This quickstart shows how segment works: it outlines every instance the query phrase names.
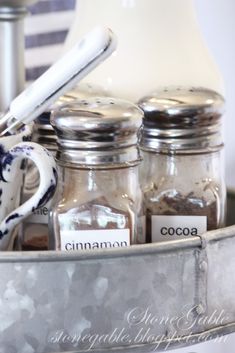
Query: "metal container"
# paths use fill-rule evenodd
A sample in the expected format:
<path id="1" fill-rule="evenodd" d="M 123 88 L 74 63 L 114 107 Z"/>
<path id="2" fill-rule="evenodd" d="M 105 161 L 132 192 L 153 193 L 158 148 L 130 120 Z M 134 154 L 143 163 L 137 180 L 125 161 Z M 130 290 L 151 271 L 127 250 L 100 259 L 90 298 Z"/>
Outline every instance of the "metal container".
<path id="1" fill-rule="evenodd" d="M 206 233 L 202 237 L 165 243 L 132 246 L 128 248 L 76 253 L 52 252 L 18 253 L 2 252 L 0 258 L 1 263 L 0 292 L 0 332 L 1 352 L 34 352 L 38 353 L 67 352 L 142 352 L 158 351 L 185 346 L 207 340 L 217 336 L 235 332 L 235 303 L 234 299 L 235 287 L 235 225 L 226 228 Z M 234 193 L 229 196 L 230 212 L 235 208 L 235 198 Z"/>

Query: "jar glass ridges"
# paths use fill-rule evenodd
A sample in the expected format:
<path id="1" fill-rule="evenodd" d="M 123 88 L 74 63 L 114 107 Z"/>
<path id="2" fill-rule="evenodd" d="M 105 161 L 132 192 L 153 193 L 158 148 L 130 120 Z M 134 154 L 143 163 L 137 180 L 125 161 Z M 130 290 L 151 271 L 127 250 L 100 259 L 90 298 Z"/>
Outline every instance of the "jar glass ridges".
<path id="1" fill-rule="evenodd" d="M 62 106 L 53 112 L 51 121 L 58 137 L 58 150 L 56 158 L 61 171 L 61 178 L 56 196 L 53 202 L 50 218 L 50 231 L 51 248 L 58 250 L 79 250 L 127 246 L 133 243 L 144 242 L 144 237 L 142 225 L 143 210 L 142 205 L 142 196 L 139 184 L 138 173 L 138 165 L 140 161 L 139 151 L 137 147 L 137 132 L 142 122 L 143 113 L 139 108 L 128 102 L 109 98 L 93 98 Z"/>
<path id="2" fill-rule="evenodd" d="M 157 91 L 141 100 L 139 104 L 145 113 L 143 128 L 140 140 L 140 145 L 144 161 L 141 167 L 141 182 L 144 195 L 144 200 L 147 217 L 147 235 L 149 241 L 158 241 L 173 240 L 202 234 L 207 230 L 215 229 L 224 226 L 225 218 L 226 193 L 224 177 L 223 157 L 222 153 L 223 145 L 221 133 L 221 117 L 224 107 L 224 99 L 214 91 L 202 88 L 172 88 L 168 87 Z"/>

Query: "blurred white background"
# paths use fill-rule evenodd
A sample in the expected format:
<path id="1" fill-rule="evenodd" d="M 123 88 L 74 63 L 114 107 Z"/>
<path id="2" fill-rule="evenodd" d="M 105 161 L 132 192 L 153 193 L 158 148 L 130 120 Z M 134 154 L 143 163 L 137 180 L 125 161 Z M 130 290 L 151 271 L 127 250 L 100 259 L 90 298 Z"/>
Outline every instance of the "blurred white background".
<path id="1" fill-rule="evenodd" d="M 223 76 L 225 85 L 226 109 L 226 114 L 224 118 L 225 138 L 226 177 L 227 185 L 231 187 L 235 187 L 235 104 L 235 0 L 194 0 L 196 7 L 199 24 L 206 43 L 212 54 Z"/>
<path id="2" fill-rule="evenodd" d="M 229 187 L 235 187 L 235 153 L 232 152 L 235 150 L 235 138 L 233 138 L 233 130 L 235 114 L 235 37 L 235 0 L 194 0 L 196 8 L 197 16 L 200 28 L 206 44 L 210 51 L 224 79 L 226 104 L 226 114 L 224 118 L 225 143 L 226 147 L 225 153 L 226 161 L 226 182 Z M 99 68 L 92 74 L 94 82 L 101 79 L 104 73 L 104 66 L 100 68 L 101 76 L 98 74 Z M 166 2 L 169 7 L 169 11 L 176 11 L 176 17 L 177 13 L 175 6 L 178 0 L 174 0 Z M 166 50 L 165 46 L 161 41 L 161 37 L 156 35 L 156 40 L 160 47 Z M 161 24 L 161 20 L 155 13 L 155 21 L 158 21 L 160 30 L 162 29 Z M 161 82 L 161 74 L 156 67 L 155 72 L 158 72 L 158 82 Z M 92 12 L 90 16 L 93 21 L 97 20 L 96 15 Z M 158 57 L 153 55 L 155 61 L 161 66 L 162 64 L 161 60 L 157 61 Z M 80 26 L 87 26 L 88 17 L 86 24 L 80 19 Z M 174 67 L 174 65 L 169 65 L 166 59 L 165 67 Z M 174 18 L 169 17 L 165 15 L 167 19 L 174 22 Z M 200 52 L 197 59 L 200 67 Z M 206 76 L 203 70 L 203 66 L 201 62 L 202 70 L 202 75 Z M 121 36 L 121 30 L 118 26 L 118 32 Z M 191 79 L 196 82 L 193 73 Z M 170 78 L 174 80 L 173 71 Z M 163 11 L 168 11 L 163 5 Z M 80 33 L 78 27 L 75 33 Z M 166 73 L 164 73 L 165 77 L 170 76 Z M 151 62 L 149 58 L 149 64 L 151 68 Z M 111 65 L 111 61 L 105 66 Z M 185 62 L 185 72 L 187 72 Z M 88 81 L 91 80 L 90 74 Z M 146 0 L 146 6 L 149 4 Z M 171 2 L 173 6 L 170 9 Z M 103 16 L 99 15 L 99 19 Z M 184 36 L 184 32 L 180 35 Z M 134 47 L 136 43 L 132 43 Z M 135 70 L 133 65 L 132 70 Z M 180 8 L 181 1 L 178 8 Z M 172 42 L 172 48 L 174 43 Z"/>
<path id="3" fill-rule="evenodd" d="M 221 72 L 224 79 L 226 94 L 226 114 L 224 118 L 226 154 L 226 177 L 227 185 L 235 188 L 235 139 L 233 133 L 235 114 L 235 17 L 235 0 L 194 0 L 199 25 L 206 44 L 215 60 Z M 43 13 L 30 16 L 26 19 L 25 34 L 32 43 L 29 46 L 26 51 L 26 65 L 29 72 L 35 66 L 39 66 L 35 73 L 38 77 L 47 67 L 61 55 L 64 40 L 61 36 L 65 36 L 68 29 L 73 22 L 75 0 L 58 0 L 58 4 L 64 9 L 53 13 L 53 9 L 51 9 L 52 13 Z M 53 43 L 55 36 L 51 36 L 51 39 L 44 45 L 35 45 L 35 35 L 39 33 L 44 35 L 48 32 L 57 32 L 57 41 Z M 48 43 L 51 47 L 48 51 Z M 45 3 L 50 3 L 46 0 Z"/>

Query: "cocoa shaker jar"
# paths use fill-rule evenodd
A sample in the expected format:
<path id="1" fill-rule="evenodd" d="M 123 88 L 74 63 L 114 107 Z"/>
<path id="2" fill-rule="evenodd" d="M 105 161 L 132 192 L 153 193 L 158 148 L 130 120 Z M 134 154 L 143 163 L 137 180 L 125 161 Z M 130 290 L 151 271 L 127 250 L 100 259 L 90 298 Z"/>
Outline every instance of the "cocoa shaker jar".
<path id="1" fill-rule="evenodd" d="M 152 242 L 165 241 L 198 236 L 207 231 L 224 226 L 225 222 L 226 194 L 223 159 L 223 145 L 221 129 L 221 119 L 224 107 L 224 98 L 214 91 L 202 88 L 165 88 L 156 91 L 140 100 L 139 105 L 144 111 L 143 127 L 139 142 L 143 159 L 141 167 L 141 183 L 144 196 L 144 204 L 146 216 L 147 241 Z"/>
<path id="2" fill-rule="evenodd" d="M 49 227 L 50 239 L 50 249 L 70 251 L 77 250 L 87 250 L 130 246 L 131 244 L 144 242 L 143 208 L 142 195 L 139 183 L 138 172 L 138 166 L 141 160 L 137 144 L 137 133 L 142 123 L 143 113 L 137 106 L 122 100 L 101 97 L 103 98 L 91 98 L 64 105 L 52 112 L 51 123 L 55 130 L 58 140 L 58 150 L 56 156 L 60 175 L 57 192 L 53 200 L 50 215 Z"/>

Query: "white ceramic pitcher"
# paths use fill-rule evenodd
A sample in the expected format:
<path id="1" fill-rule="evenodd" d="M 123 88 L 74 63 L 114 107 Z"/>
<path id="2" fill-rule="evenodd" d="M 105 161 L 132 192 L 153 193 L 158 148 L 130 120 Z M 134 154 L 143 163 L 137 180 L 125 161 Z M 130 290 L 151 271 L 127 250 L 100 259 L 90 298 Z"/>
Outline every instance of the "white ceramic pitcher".
<path id="1" fill-rule="evenodd" d="M 95 85 L 100 85 L 111 95 L 136 101 L 141 97 L 161 86 L 175 85 L 205 87 L 223 93 L 223 83 L 219 72 L 205 44 L 198 25 L 193 0 L 77 0 L 76 15 L 64 47 L 65 52 L 90 28 L 98 24 L 108 26 L 113 29 L 118 38 L 118 46 L 117 50 L 110 59 L 87 76 L 83 81 Z"/>

